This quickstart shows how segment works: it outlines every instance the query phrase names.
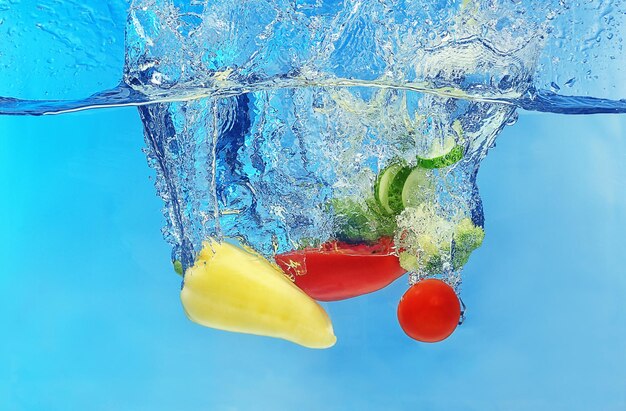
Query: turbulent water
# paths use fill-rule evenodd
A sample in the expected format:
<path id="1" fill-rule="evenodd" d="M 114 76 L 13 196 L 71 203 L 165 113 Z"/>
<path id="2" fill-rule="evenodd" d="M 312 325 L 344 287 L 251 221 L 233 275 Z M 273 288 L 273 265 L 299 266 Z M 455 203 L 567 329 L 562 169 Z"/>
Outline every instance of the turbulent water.
<path id="1" fill-rule="evenodd" d="M 458 285 L 463 264 L 482 240 L 483 214 L 475 178 L 480 164 L 502 127 L 515 121 L 517 108 L 549 112 L 579 114 L 626 112 L 626 103 L 614 78 L 598 79 L 599 68 L 621 58 L 622 2 L 574 2 L 558 1 L 282 0 L 210 1 L 134 0 L 129 8 L 126 32 L 126 66 L 121 86 L 77 101 L 39 101 L 0 98 L 0 114 L 54 114 L 95 107 L 138 105 L 144 125 L 149 163 L 158 172 L 157 190 L 165 202 L 165 238 L 174 246 L 173 257 L 188 268 L 206 238 L 234 238 L 268 256 L 336 239 L 348 242 L 371 242 L 382 236 L 393 236 L 404 267 L 418 276 L 441 275 Z M 411 192 L 411 184 L 391 185 L 391 197 L 402 194 L 402 207 L 388 211 L 378 191 L 382 174 L 393 164 L 401 164 L 420 188 Z M 464 158 L 445 167 L 420 170 L 417 158 L 432 157 L 458 145 Z M 575 96 L 559 94 L 565 88 Z"/>
<path id="2" fill-rule="evenodd" d="M 541 54 L 554 27 L 551 23 L 567 9 L 562 3 L 380 1 L 376 2 L 286 2 L 261 0 L 238 3 L 224 2 L 186 6 L 163 1 L 137 1 L 131 10 L 127 32 L 127 68 L 124 82 L 136 92 L 162 102 L 140 107 L 149 147 L 149 161 L 159 174 L 158 192 L 165 201 L 169 224 L 163 232 L 174 247 L 173 257 L 189 267 L 206 237 L 235 238 L 267 256 L 333 240 L 367 242 L 385 235 L 394 236 L 403 267 L 419 276 L 440 275 L 457 285 L 468 254 L 482 242 L 483 212 L 475 178 L 480 164 L 501 128 L 515 120 L 515 107 L 562 112 L 624 111 L 624 102 L 581 97 L 564 99 L 551 91 L 535 91 L 536 79 L 542 68 Z M 377 183 L 388 166 L 401 162 L 416 171 L 416 161 L 448 144 L 463 147 L 463 161 L 441 169 L 424 171 L 425 184 L 395 212 L 380 212 Z"/>
<path id="3" fill-rule="evenodd" d="M 362 82 L 382 87 L 395 87 L 509 104 L 531 110 L 565 113 L 625 112 L 626 88 L 617 80 L 622 72 L 622 32 L 626 18 L 622 0 L 558 1 L 376 1 L 324 1 L 320 0 L 219 2 L 156 0 L 133 1 L 128 11 L 126 2 L 112 0 L 107 7 L 89 7 L 71 1 L 62 7 L 31 7 L 18 1 L 14 7 L 0 0 L 0 22 L 6 30 L 7 42 L 0 46 L 0 66 L 6 74 L 21 73 L 22 64 L 34 75 L 54 76 L 68 57 L 76 60 L 76 65 L 67 65 L 85 78 L 90 68 L 102 66 L 108 50 L 115 48 L 116 24 L 127 11 L 126 67 L 123 83 L 118 87 L 78 100 L 27 100 L 20 97 L 39 94 L 8 86 L 8 97 L 0 97 L 0 114 L 33 115 L 60 113 L 95 107 L 144 104 L 237 94 L 255 89 L 312 85 L 349 85 Z M 34 56 L 30 61 L 18 58 L 10 44 L 22 44 L 26 35 L 46 41 L 32 30 L 48 33 L 58 51 L 44 64 Z M 72 85 L 47 88 L 43 94 L 63 96 L 57 92 Z M 20 85 L 26 79 L 23 74 L 7 77 Z M 99 29 L 104 41 L 91 39 Z M 64 24 L 64 20 L 76 21 L 74 25 Z"/>

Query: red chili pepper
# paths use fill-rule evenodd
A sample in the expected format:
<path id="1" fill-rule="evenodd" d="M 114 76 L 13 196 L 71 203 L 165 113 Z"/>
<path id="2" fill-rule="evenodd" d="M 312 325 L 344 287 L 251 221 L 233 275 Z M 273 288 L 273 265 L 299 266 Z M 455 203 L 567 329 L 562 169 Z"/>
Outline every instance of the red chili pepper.
<path id="1" fill-rule="evenodd" d="M 354 245 L 334 241 L 326 243 L 319 248 L 307 248 L 286 253 L 275 256 L 275 260 L 285 273 L 291 277 L 297 286 L 314 299 L 322 301 L 335 301 L 354 297 L 376 291 L 388 285 L 406 272 L 400 265 L 398 257 L 394 253 L 393 239 L 384 236 L 375 244 L 371 245 L 361 244 Z"/>

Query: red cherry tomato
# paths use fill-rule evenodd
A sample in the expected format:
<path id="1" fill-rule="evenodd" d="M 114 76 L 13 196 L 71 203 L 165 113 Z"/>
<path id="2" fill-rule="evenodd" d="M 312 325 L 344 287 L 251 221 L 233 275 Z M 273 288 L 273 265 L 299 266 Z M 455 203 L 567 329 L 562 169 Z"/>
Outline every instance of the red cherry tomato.
<path id="1" fill-rule="evenodd" d="M 399 322 L 405 333 L 413 339 L 423 342 L 439 342 L 450 336 L 458 325 L 461 313 L 460 302 L 453 288 L 441 280 L 435 279 L 427 279 L 418 282 L 408 289 L 399 302 L 397 313 Z"/>
<path id="2" fill-rule="evenodd" d="M 333 241 L 325 244 L 318 248 L 310 248 L 295 251 L 275 256 L 275 260 L 284 272 L 292 278 L 297 286 L 314 299 L 322 301 L 334 301 L 350 298 L 378 290 L 388 285 L 407 271 L 399 265 L 399 259 L 395 254 L 391 238 L 381 238 L 376 244 L 372 245 L 359 244 L 355 245 Z"/>

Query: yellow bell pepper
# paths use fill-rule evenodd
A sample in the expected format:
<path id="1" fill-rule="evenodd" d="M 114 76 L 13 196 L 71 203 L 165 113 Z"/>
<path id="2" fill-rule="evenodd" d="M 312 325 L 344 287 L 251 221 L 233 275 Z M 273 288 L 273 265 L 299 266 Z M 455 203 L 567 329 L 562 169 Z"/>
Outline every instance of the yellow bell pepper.
<path id="1" fill-rule="evenodd" d="M 260 255 L 252 251 L 224 242 L 220 242 L 212 239 L 205 243 L 194 265 L 186 271 L 180 297 L 185 311 L 190 320 L 205 326 L 230 331 L 281 338 L 311 348 L 327 348 L 333 346 L 336 341 L 331 322 L 324 309 L 289 280 L 282 272 Z"/>

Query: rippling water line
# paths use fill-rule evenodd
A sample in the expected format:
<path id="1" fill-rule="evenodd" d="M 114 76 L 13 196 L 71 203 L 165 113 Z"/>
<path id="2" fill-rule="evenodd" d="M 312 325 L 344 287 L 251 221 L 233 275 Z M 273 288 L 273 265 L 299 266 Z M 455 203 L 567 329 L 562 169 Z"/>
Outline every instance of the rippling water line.
<path id="1" fill-rule="evenodd" d="M 293 82 L 262 84 L 243 88 L 223 89 L 197 89 L 169 94 L 166 92 L 158 96 L 149 96 L 138 91 L 123 83 L 115 88 L 97 93 L 84 99 L 74 100 L 29 100 L 6 97 L 0 97 L 0 115 L 34 116 L 63 114 L 94 109 L 133 106 L 141 106 L 158 103 L 180 102 L 206 98 L 223 98 L 260 90 L 276 88 L 289 88 L 323 86 L 334 87 L 367 86 L 373 87 L 402 89 L 448 97 L 515 106 L 528 111 L 563 114 L 581 115 L 590 114 L 626 114 L 626 99 L 614 100 L 583 96 L 573 96 L 561 95 L 548 90 L 529 90 L 523 97 L 501 97 L 472 95 L 457 89 L 445 88 L 433 88 L 424 83 L 420 84 L 396 85 L 379 82 L 348 80 L 336 80 L 322 83 L 309 83 L 304 85 Z"/>

